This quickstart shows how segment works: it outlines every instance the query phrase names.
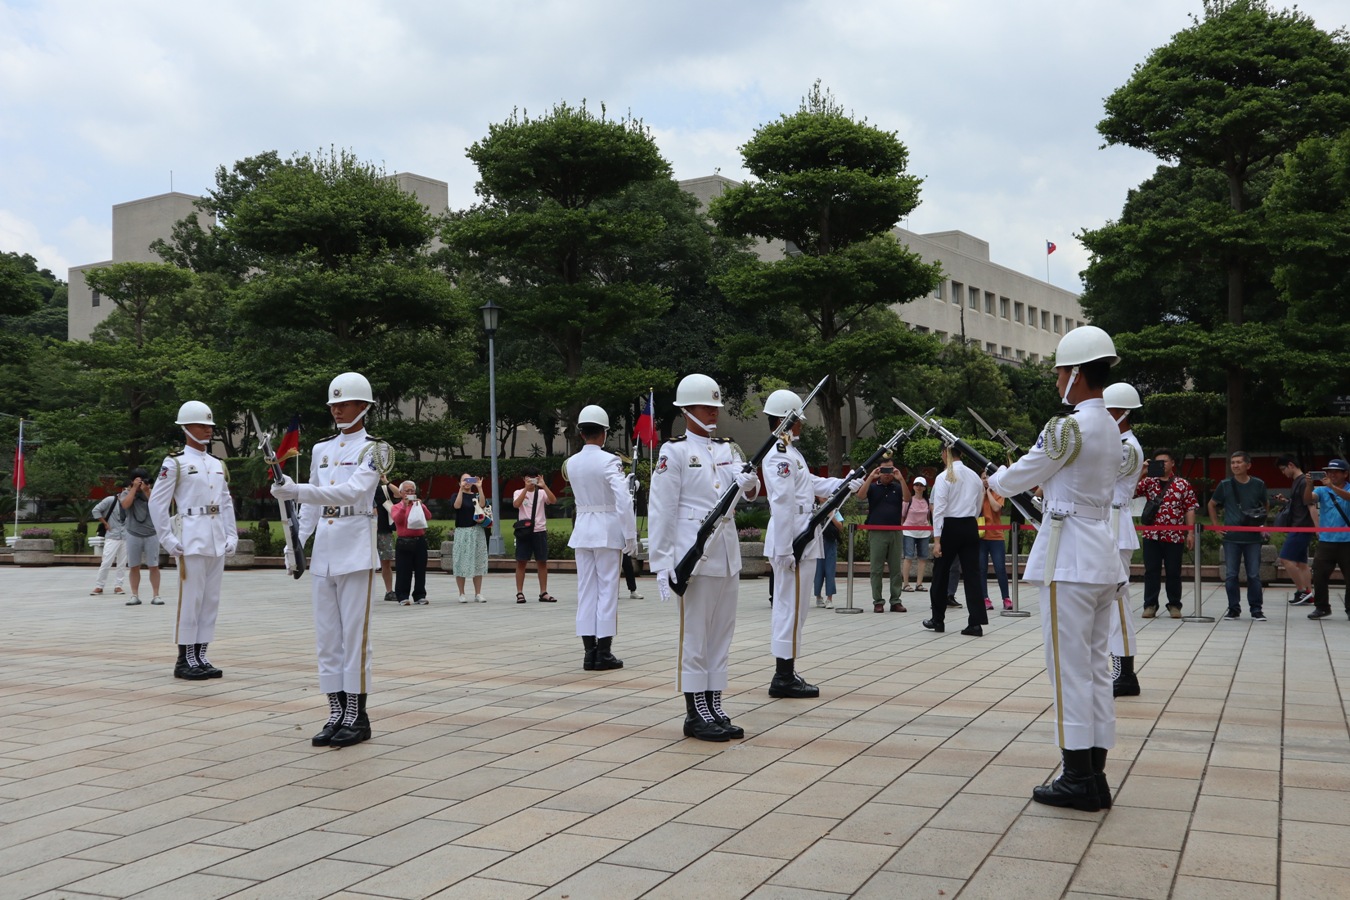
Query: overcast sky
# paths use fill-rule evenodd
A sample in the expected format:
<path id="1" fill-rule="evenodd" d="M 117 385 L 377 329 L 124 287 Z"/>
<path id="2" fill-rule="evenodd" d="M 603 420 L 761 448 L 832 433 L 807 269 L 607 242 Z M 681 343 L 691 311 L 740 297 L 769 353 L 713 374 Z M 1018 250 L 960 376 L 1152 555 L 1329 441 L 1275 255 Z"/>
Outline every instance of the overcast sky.
<path id="1" fill-rule="evenodd" d="M 1099 147 L 1103 98 L 1127 80 L 1133 67 L 1201 12 L 1200 0 L 994 0 L 731 2 L 370 0 L 215 0 L 0 0 L 0 250 L 30 253 L 64 280 L 67 268 L 111 256 L 111 205 L 169 191 L 203 194 L 213 183 L 215 168 L 267 150 L 288 154 L 337 146 L 385 167 L 446 180 L 453 209 L 471 205 L 476 172 L 463 151 L 517 107 L 540 114 L 559 101 L 580 102 L 645 119 L 679 179 L 713 173 L 744 178 L 738 147 L 760 126 L 794 110 L 817 77 L 856 115 L 896 134 L 909 147 L 911 172 L 925 179 L 919 207 L 903 225 L 918 232 L 960 229 L 990 241 L 993 261 L 1044 279 L 1046 239 L 1059 247 L 1049 259 L 1051 282 L 1077 291 L 1087 256 L 1073 235 L 1118 215 L 1127 190 L 1149 176 L 1157 161 L 1135 150 Z M 1347 25 L 1350 12 L 1345 0 L 1305 0 L 1298 6 L 1327 31 Z"/>

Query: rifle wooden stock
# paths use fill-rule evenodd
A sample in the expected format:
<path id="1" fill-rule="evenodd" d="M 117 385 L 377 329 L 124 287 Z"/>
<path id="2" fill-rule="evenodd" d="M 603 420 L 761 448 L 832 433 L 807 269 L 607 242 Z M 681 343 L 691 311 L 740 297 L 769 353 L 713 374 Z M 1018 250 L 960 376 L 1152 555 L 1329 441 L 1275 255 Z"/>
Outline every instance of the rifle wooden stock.
<path id="1" fill-rule="evenodd" d="M 283 531 L 286 545 L 292 550 L 294 567 L 290 570 L 293 577 L 299 579 L 306 571 L 306 560 L 300 535 L 298 506 L 294 500 L 285 500 L 280 503 L 286 520 Z M 284 469 L 271 446 L 269 435 L 262 431 L 255 416 L 254 427 L 259 439 L 260 448 L 275 485 L 284 483 Z"/>

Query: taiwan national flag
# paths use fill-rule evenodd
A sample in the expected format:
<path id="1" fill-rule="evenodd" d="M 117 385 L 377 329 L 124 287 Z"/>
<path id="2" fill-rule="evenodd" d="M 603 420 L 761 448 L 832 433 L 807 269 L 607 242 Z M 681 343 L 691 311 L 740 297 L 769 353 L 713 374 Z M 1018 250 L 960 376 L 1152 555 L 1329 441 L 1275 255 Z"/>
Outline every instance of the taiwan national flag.
<path id="1" fill-rule="evenodd" d="M 644 410 L 636 422 L 632 436 L 635 441 L 645 444 L 649 447 L 655 447 L 658 440 L 654 420 L 653 394 L 649 394 Z"/>
<path id="2" fill-rule="evenodd" d="M 1057 249 L 1055 243 L 1046 240 L 1046 251 L 1047 255 L 1052 254 Z"/>
<path id="3" fill-rule="evenodd" d="M 25 463 L 22 442 L 16 446 L 14 454 L 13 469 L 12 475 L 14 487 L 16 491 L 22 491 L 26 485 Z"/>
<path id="4" fill-rule="evenodd" d="M 277 461 L 283 463 L 291 458 L 299 455 L 300 426 L 298 416 L 293 416 L 288 429 L 284 435 L 276 451 Z"/>

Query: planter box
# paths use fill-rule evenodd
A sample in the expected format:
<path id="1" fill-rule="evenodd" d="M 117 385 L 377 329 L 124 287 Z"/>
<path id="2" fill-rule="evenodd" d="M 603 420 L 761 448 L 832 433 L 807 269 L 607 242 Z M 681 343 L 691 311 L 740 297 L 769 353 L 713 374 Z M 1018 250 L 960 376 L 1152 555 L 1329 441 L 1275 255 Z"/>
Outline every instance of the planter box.
<path id="1" fill-rule="evenodd" d="M 21 566 L 49 566 L 55 564 L 55 541 L 51 539 L 30 539 L 20 538 L 12 544 L 13 550 L 14 564 Z"/>
<path id="2" fill-rule="evenodd" d="M 769 562 L 764 555 L 764 542 L 740 542 L 740 548 L 742 563 L 740 578 L 745 579 L 752 579 L 768 575 L 770 570 Z"/>
<path id="3" fill-rule="evenodd" d="M 255 541 L 248 539 L 239 539 L 235 553 L 225 558 L 225 569 L 241 569 L 252 568 L 255 564 Z"/>
<path id="4" fill-rule="evenodd" d="M 441 543 L 439 564 L 442 571 L 447 572 L 453 572 L 453 540 L 448 540 Z"/>

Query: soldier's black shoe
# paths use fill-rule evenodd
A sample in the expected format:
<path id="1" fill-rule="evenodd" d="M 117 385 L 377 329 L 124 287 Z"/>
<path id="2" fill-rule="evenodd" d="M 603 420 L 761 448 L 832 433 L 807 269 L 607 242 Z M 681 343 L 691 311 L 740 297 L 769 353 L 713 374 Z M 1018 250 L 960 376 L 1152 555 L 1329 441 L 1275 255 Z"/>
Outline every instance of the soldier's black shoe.
<path id="1" fill-rule="evenodd" d="M 1142 692 L 1136 675 L 1133 672 L 1128 675 L 1123 673 L 1113 681 L 1113 697 L 1132 696 L 1138 696 Z"/>
<path id="2" fill-rule="evenodd" d="M 211 677 L 206 670 L 199 666 L 183 666 L 181 667 L 176 665 L 174 674 L 176 678 L 180 678 L 188 680 L 205 680 Z"/>
<path id="3" fill-rule="evenodd" d="M 789 676 L 775 675 L 768 690 L 769 696 L 777 698 L 818 698 L 820 692 L 817 686 L 809 684 L 798 674 L 794 672 Z"/>
<path id="4" fill-rule="evenodd" d="M 962 629 L 961 634 L 967 636 L 983 636 L 982 626 L 978 625 L 968 625 L 966 628 Z"/>
<path id="5" fill-rule="evenodd" d="M 596 638 L 595 670 L 610 670 L 623 668 L 623 661 L 614 656 L 611 651 L 612 637 Z"/>
<path id="6" fill-rule="evenodd" d="M 596 638 L 589 635 L 587 636 L 582 636 L 584 651 L 583 669 L 587 671 L 591 671 L 596 669 Z"/>
<path id="7" fill-rule="evenodd" d="M 1102 809 L 1110 809 L 1112 805 L 1112 799 L 1109 786 L 1104 772 L 1108 751 L 1104 748 L 1092 748 L 1090 751 L 1092 768 L 1098 794 L 1099 802 Z"/>
<path id="8" fill-rule="evenodd" d="M 745 735 L 744 729 L 734 724 L 721 705 L 721 691 L 704 691 L 705 700 L 714 719 L 726 732 L 731 739 L 742 739 Z"/>
<path id="9" fill-rule="evenodd" d="M 687 712 L 683 730 L 685 736 L 712 742 L 725 742 L 730 740 L 731 735 L 714 717 L 708 705 L 706 692 L 685 692 Z"/>
<path id="10" fill-rule="evenodd" d="M 1088 749 L 1063 751 L 1063 774 L 1049 785 L 1038 786 L 1033 789 L 1033 800 L 1042 804 L 1076 809 L 1088 812 L 1097 812 L 1102 808 L 1099 785 L 1092 767 L 1092 751 Z"/>
<path id="11" fill-rule="evenodd" d="M 207 644 L 198 644 L 196 647 L 196 652 L 199 668 L 203 669 L 207 674 L 207 678 L 219 678 L 223 677 L 223 670 L 216 667 L 207 660 L 206 656 Z"/>
<path id="12" fill-rule="evenodd" d="M 373 736 L 369 720 L 366 713 L 366 694 L 356 694 L 357 706 L 357 714 L 355 720 L 350 724 L 346 724 L 347 714 L 350 710 L 353 695 L 347 694 L 343 723 L 328 741 L 330 746 L 339 748 L 353 745 L 368 740 Z"/>
<path id="13" fill-rule="evenodd" d="M 334 692 L 327 695 L 330 706 L 330 717 L 322 729 L 312 737 L 311 742 L 313 746 L 329 746 L 332 738 L 336 732 L 340 729 L 345 709 L 345 702 L 346 696 L 345 692 Z"/>

